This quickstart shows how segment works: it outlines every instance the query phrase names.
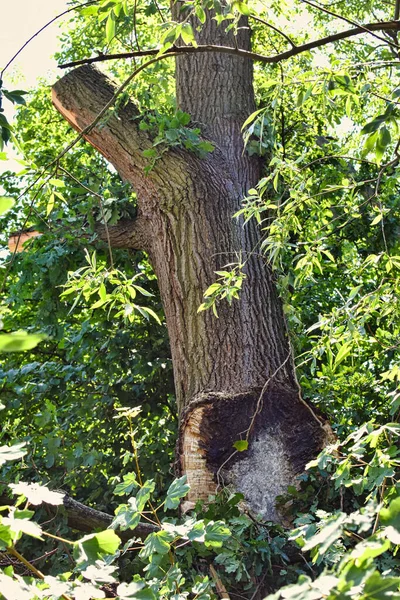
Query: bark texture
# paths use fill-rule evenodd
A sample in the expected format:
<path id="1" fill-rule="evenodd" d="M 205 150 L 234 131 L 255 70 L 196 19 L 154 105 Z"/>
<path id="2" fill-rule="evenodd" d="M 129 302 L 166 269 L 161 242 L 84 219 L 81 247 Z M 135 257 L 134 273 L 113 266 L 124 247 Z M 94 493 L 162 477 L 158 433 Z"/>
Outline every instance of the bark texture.
<path id="1" fill-rule="evenodd" d="M 177 95 L 179 107 L 190 113 L 194 122 L 200 123 L 204 134 L 215 144 L 215 150 L 203 160 L 184 150 L 176 149 L 163 153 L 147 177 L 143 171 L 147 163 L 142 153 L 153 145 L 147 133 L 139 130 L 135 104 L 131 102 L 108 116 L 85 137 L 114 165 L 124 179 L 131 183 L 138 195 L 138 214 L 136 222 L 122 224 L 115 239 L 118 246 L 139 247 L 148 252 L 158 279 L 170 340 L 178 405 L 181 416 L 180 464 L 192 487 L 189 499 L 207 498 L 220 483 L 228 481 L 244 492 L 251 505 L 267 518 L 276 518 L 274 499 L 324 444 L 325 431 L 321 423 L 300 398 L 281 305 L 271 273 L 264 258 L 259 255 L 260 235 L 255 223 L 232 218 L 248 189 L 256 184 L 260 176 L 260 161 L 244 152 L 241 131 L 242 123 L 255 108 L 252 84 L 252 65 L 248 59 L 212 53 L 196 56 L 178 56 L 177 61 Z M 53 103 L 79 132 L 88 126 L 112 97 L 114 87 L 103 74 L 90 65 L 71 71 L 53 87 Z M 220 303 L 218 320 L 210 311 L 197 313 L 204 292 L 216 279 L 215 271 L 239 259 L 245 263 L 245 279 L 240 299 L 231 305 Z M 236 38 L 216 27 L 216 22 L 209 18 L 199 37 L 199 43 L 237 44 L 244 49 L 250 48 L 250 31 L 244 21 Z M 249 451 L 241 453 L 234 452 L 233 442 L 249 438 Z"/>

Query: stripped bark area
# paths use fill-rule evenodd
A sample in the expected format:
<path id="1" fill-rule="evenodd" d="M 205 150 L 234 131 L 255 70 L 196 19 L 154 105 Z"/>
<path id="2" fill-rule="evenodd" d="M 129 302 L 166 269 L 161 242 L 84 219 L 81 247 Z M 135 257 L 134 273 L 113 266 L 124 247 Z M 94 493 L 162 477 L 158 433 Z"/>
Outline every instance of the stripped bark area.
<path id="1" fill-rule="evenodd" d="M 241 130 L 242 123 L 255 108 L 252 80 L 252 63 L 246 58 L 211 53 L 202 55 L 177 57 L 176 81 L 178 106 L 189 113 L 216 148 L 203 159 L 184 149 L 175 148 L 161 154 L 149 174 L 145 175 L 146 160 L 142 151 L 153 147 L 149 132 L 139 130 L 140 116 L 133 101 L 106 115 L 102 122 L 85 134 L 85 138 L 113 164 L 123 179 L 131 183 L 137 195 L 137 218 L 109 228 L 111 243 L 118 247 L 142 249 L 147 252 L 157 277 L 165 313 L 172 355 L 177 400 L 181 421 L 179 448 L 180 470 L 187 474 L 191 486 L 190 499 L 205 498 L 216 490 L 218 483 L 231 483 L 244 493 L 251 506 L 266 518 L 276 518 L 275 499 L 324 445 L 325 430 L 300 398 L 283 312 L 273 276 L 264 257 L 259 254 L 261 235 L 255 222 L 233 218 L 249 188 L 256 186 L 261 174 L 260 159 L 244 152 Z M 115 92 L 115 86 L 94 66 L 83 66 L 67 74 L 53 87 L 53 102 L 58 111 L 80 132 L 91 124 Z M 219 319 L 210 311 L 198 313 L 204 292 L 216 279 L 215 272 L 238 260 L 244 262 L 245 278 L 239 301 L 219 304 Z M 237 44 L 244 49 L 250 49 L 250 32 L 244 20 L 237 40 L 232 31 L 227 34 L 210 19 L 197 35 L 199 43 Z M 232 456 L 234 442 L 241 439 L 250 426 L 249 450 Z"/>
<path id="2" fill-rule="evenodd" d="M 203 394 L 193 401 L 186 410 L 181 421 L 180 443 L 178 448 L 181 471 L 187 473 L 191 489 L 187 500 L 193 502 L 200 498 L 205 500 L 220 487 L 230 484 L 237 491 L 242 493 L 252 510 L 267 520 L 278 521 L 279 517 L 275 507 L 276 496 L 285 494 L 288 486 L 295 484 L 296 476 L 303 472 L 306 464 L 324 447 L 331 435 L 329 424 L 298 396 L 294 398 L 292 389 L 272 385 L 266 390 L 255 390 L 236 395 L 214 394 Z M 248 450 L 237 451 L 234 446 L 235 442 L 248 438 Z"/>

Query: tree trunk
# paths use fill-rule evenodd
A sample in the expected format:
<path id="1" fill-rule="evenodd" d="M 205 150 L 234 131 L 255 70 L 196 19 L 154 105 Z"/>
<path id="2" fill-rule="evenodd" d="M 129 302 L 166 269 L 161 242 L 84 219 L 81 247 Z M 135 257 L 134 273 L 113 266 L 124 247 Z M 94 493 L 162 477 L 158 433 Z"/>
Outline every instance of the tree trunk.
<path id="1" fill-rule="evenodd" d="M 135 221 L 110 232 L 116 246 L 140 248 L 147 251 L 158 279 L 170 340 L 180 424 L 178 461 L 191 486 L 189 501 L 207 497 L 221 484 L 231 483 L 244 494 L 251 507 L 268 519 L 276 519 L 275 500 L 304 468 L 305 463 L 321 449 L 327 436 L 324 425 L 300 397 L 283 314 L 272 275 L 265 260 L 259 253 L 260 233 L 252 220 L 246 224 L 233 217 L 248 189 L 255 186 L 260 177 L 260 161 L 244 152 L 241 131 L 242 123 L 255 108 L 252 81 L 252 65 L 249 60 L 229 55 L 211 53 L 195 55 L 182 55 L 177 58 L 176 79 L 178 107 L 191 114 L 192 121 L 200 124 L 203 134 L 215 144 L 215 150 L 202 160 L 186 150 L 174 149 L 163 153 L 147 176 L 144 172 L 146 161 L 142 152 L 153 146 L 148 134 L 138 129 L 137 111 L 133 103 L 129 103 L 85 136 L 116 168 L 124 179 L 131 183 L 138 196 L 138 215 Z M 53 87 L 53 103 L 79 132 L 91 123 L 116 90 L 107 78 L 93 67 L 85 66 L 68 73 Z M 198 313 L 204 291 L 217 279 L 215 272 L 240 259 L 244 264 L 245 278 L 239 300 L 232 303 L 221 302 L 218 307 L 219 319 L 209 310 Z M 199 43 L 233 45 L 233 33 L 226 34 L 212 19 L 208 19 L 199 36 Z M 243 22 L 236 41 L 241 48 L 250 49 L 250 31 Z M 239 453 L 232 445 L 239 440 L 249 440 L 249 449 Z"/>

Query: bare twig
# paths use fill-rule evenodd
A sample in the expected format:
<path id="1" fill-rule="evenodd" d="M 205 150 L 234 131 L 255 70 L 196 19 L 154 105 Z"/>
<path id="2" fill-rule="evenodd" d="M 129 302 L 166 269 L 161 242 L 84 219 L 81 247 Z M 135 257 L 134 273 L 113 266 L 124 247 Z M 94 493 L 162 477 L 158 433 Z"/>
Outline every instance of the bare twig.
<path id="1" fill-rule="evenodd" d="M 368 28 L 368 26 L 360 24 L 357 22 L 344 16 L 332 11 L 317 3 L 315 3 L 310 0 L 301 0 L 301 1 L 318 10 L 343 21 L 347 23 L 362 29 L 363 31 L 368 32 L 374 37 L 379 40 L 384 42 L 398 49 L 398 44 L 390 42 L 385 38 L 380 37 L 373 33 Z"/>
<path id="2" fill-rule="evenodd" d="M 290 37 L 282 31 L 270 23 L 259 17 L 255 15 L 249 15 L 249 17 L 257 22 L 261 23 L 266 26 L 270 28 L 286 39 L 293 48 L 297 45 L 292 41 Z"/>

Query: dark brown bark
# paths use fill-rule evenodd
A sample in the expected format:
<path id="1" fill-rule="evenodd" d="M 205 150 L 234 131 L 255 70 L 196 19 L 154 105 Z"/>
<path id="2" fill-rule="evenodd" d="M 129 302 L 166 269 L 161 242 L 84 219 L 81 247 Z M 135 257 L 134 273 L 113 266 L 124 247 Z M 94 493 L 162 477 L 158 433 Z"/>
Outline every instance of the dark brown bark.
<path id="1" fill-rule="evenodd" d="M 192 489 L 190 499 L 208 496 L 224 478 L 244 492 L 254 508 L 268 518 L 275 518 L 274 497 L 293 481 L 294 476 L 324 443 L 325 432 L 319 420 L 300 398 L 282 308 L 271 273 L 264 258 L 259 254 L 260 234 L 253 220 L 246 224 L 234 217 L 248 188 L 256 184 L 260 175 L 260 161 L 244 152 L 241 131 L 242 122 L 255 109 L 252 82 L 252 65 L 248 59 L 212 53 L 198 56 L 180 56 L 177 60 L 177 95 L 179 107 L 191 114 L 193 120 L 201 125 L 203 132 L 215 145 L 215 151 L 203 159 L 180 149 L 163 153 L 148 176 L 143 173 L 146 162 L 141 153 L 152 145 L 148 135 L 138 129 L 137 111 L 131 102 L 85 136 L 117 169 L 123 178 L 129 181 L 137 192 L 140 241 L 148 253 L 158 279 L 170 340 L 178 405 L 181 415 L 180 468 L 187 473 Z M 93 67 L 85 66 L 69 73 L 54 86 L 54 102 L 57 109 L 80 131 L 90 124 L 111 97 L 114 89 L 105 77 Z M 237 260 L 244 262 L 245 279 L 239 302 L 219 304 L 219 319 L 209 311 L 198 313 L 204 291 L 216 278 L 215 271 Z M 218 31 L 214 21 L 208 20 L 199 37 L 200 43 L 237 43 L 244 48 L 250 48 L 250 33 L 244 22 L 237 40 Z M 250 439 L 249 451 L 239 456 L 231 444 L 242 438 Z M 302 443 L 301 459 L 296 459 L 296 448 Z M 127 246 L 131 248 L 131 237 L 127 232 Z"/>

